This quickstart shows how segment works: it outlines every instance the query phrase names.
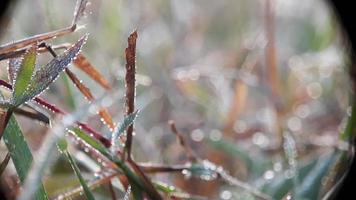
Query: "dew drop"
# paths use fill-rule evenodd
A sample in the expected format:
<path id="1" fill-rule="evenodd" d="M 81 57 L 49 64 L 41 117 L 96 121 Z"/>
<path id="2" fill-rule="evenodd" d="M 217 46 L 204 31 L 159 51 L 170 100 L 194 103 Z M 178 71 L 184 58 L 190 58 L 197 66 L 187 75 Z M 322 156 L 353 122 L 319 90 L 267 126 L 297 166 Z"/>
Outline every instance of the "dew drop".
<path id="1" fill-rule="evenodd" d="M 222 191 L 220 194 L 220 198 L 224 200 L 227 200 L 232 198 L 232 193 L 230 191 L 226 190 Z"/>
<path id="2" fill-rule="evenodd" d="M 264 175 L 264 179 L 269 180 L 273 179 L 275 174 L 274 175 L 274 171 L 270 170 L 269 170 L 265 172 Z"/>
<path id="3" fill-rule="evenodd" d="M 204 135 L 203 131 L 199 129 L 196 129 L 191 132 L 191 136 L 192 140 L 196 141 L 197 142 L 201 142 L 203 140 L 204 136 Z"/>

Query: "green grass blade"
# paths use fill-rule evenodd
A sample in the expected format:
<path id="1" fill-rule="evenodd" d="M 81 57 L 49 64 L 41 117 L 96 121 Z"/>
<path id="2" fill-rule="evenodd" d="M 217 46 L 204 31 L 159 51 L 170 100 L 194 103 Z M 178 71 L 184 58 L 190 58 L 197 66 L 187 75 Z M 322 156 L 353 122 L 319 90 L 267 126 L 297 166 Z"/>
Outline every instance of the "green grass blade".
<path id="1" fill-rule="evenodd" d="M 3 138 L 15 167 L 19 178 L 22 184 L 24 182 L 33 160 L 32 154 L 30 150 L 19 126 L 13 115 L 10 119 L 4 132 Z M 40 185 L 35 195 L 34 194 L 34 199 L 39 200 L 44 200 L 48 199 L 47 195 L 42 183 Z"/>
<path id="2" fill-rule="evenodd" d="M 330 168 L 335 161 L 339 155 L 338 151 L 336 151 L 328 155 L 320 157 L 317 162 L 313 169 L 310 171 L 306 177 L 296 189 L 296 198 L 299 199 L 318 199 L 319 194 L 320 190 L 323 186 L 322 183 L 323 178 L 328 174 Z"/>
<path id="3" fill-rule="evenodd" d="M 13 101 L 17 102 L 17 98 L 21 96 L 22 94 L 27 88 L 30 82 L 35 68 L 37 51 L 36 46 L 33 46 L 25 53 L 22 61 L 21 64 L 16 71 L 16 75 L 14 76 L 13 91 Z"/>
<path id="4" fill-rule="evenodd" d="M 340 134 L 339 139 L 346 142 L 354 141 L 355 136 L 356 137 L 355 133 L 356 119 L 356 102 L 355 98 L 353 94 L 350 94 L 353 96 L 350 98 L 351 104 L 351 114 L 348 118 L 348 120 L 344 131 Z"/>
<path id="5" fill-rule="evenodd" d="M 83 188 L 84 193 L 87 199 L 88 200 L 95 200 L 94 196 L 91 191 L 86 182 L 81 174 L 80 170 L 75 161 L 67 149 L 67 143 L 65 139 L 61 139 L 57 144 L 61 152 L 65 155 L 69 162 L 77 177 L 80 183 Z"/>
<path id="6" fill-rule="evenodd" d="M 122 161 L 119 158 L 112 156 L 111 152 L 107 149 L 100 143 L 86 134 L 78 128 L 74 128 L 68 132 L 72 134 L 76 137 L 80 138 L 81 139 L 89 145 L 94 148 L 118 166 L 126 176 L 128 179 L 132 188 L 132 192 L 135 199 L 140 199 L 141 196 L 142 198 L 142 192 L 144 189 L 147 193 L 149 191 L 144 185 L 138 176 Z"/>
<path id="7" fill-rule="evenodd" d="M 125 117 L 122 123 L 116 128 L 112 134 L 111 140 L 112 146 L 112 151 L 113 151 L 117 150 L 115 149 L 117 145 L 116 144 L 118 137 L 125 132 L 125 131 L 128 127 L 129 126 L 134 122 L 137 116 L 138 112 L 138 110 L 133 113 L 132 113 Z"/>
<path id="8" fill-rule="evenodd" d="M 15 107 L 20 105 L 25 102 L 30 100 L 38 95 L 44 91 L 50 84 L 56 80 L 59 75 L 72 61 L 79 53 L 81 49 L 85 43 L 87 39 L 88 35 L 85 35 L 72 46 L 64 53 L 52 59 L 47 65 L 43 66 L 36 71 L 33 76 L 31 81 L 30 81 L 29 85 L 26 89 L 21 95 L 22 96 L 17 97 Z"/>

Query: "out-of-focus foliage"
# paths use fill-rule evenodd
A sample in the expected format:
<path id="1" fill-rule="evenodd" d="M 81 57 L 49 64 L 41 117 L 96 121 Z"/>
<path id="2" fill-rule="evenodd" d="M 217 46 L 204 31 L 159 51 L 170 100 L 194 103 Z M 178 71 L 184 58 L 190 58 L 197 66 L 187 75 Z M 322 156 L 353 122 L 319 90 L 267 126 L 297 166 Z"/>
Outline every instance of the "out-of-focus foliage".
<path id="1" fill-rule="evenodd" d="M 65 37 L 53 39 L 50 43 L 59 44 L 74 41 L 85 32 L 90 33 L 90 39 L 77 60 L 70 68 L 88 87 L 94 97 L 98 98 L 107 93 L 124 95 L 125 58 L 126 38 L 133 29 L 137 29 L 139 34 L 137 45 L 137 81 L 136 108 L 140 110 L 140 116 L 136 118 L 136 113 L 124 118 L 123 99 L 104 98 L 98 107 L 107 107 L 115 122 L 124 121 L 114 132 L 113 141 L 119 143 L 125 128 L 135 120 L 135 134 L 133 147 L 135 161 L 177 165 L 187 164 L 187 157 L 183 149 L 177 143 L 167 124 L 168 120 L 173 119 L 191 147 L 199 157 L 225 169 L 234 177 L 277 200 L 289 195 L 309 199 L 319 199 L 327 192 L 322 187 L 323 180 L 331 177 L 341 154 L 346 152 L 343 146 L 348 136 L 343 137 L 340 148 L 339 134 L 344 130 L 349 111 L 349 81 L 346 68 L 348 62 L 338 25 L 324 1 L 316 0 L 285 1 L 279 0 L 252 1 L 246 0 L 161 0 L 143 1 L 91 0 L 84 19 L 79 21 L 79 30 Z M 2 43 L 67 26 L 71 23 L 74 1 L 67 0 L 59 1 L 46 0 L 38 1 L 19 2 Z M 158 184 L 154 185 L 168 195 L 178 192 L 217 199 L 256 199 L 252 193 L 209 175 L 219 176 L 214 171 L 193 163 L 188 170 L 191 176 L 184 174 L 162 173 L 152 177 L 176 188 Z M 86 104 L 78 90 L 64 78 L 51 85 L 44 97 L 59 106 L 71 111 Z M 91 158 L 86 152 L 69 145 L 73 150 L 71 154 L 86 180 L 96 181 L 110 172 L 100 170 L 100 162 Z M 137 197 L 141 195 L 139 189 L 149 189 L 135 182 L 139 178 L 117 160 L 113 159 L 110 151 L 75 128 L 74 133 L 107 157 L 126 170 L 130 177 L 131 193 Z M 18 117 L 29 145 L 35 152 L 47 130 L 30 120 Z M 52 198 L 70 190 L 59 183 L 57 188 L 63 188 L 62 193 L 47 186 L 57 177 L 72 179 L 72 174 L 57 162 L 53 167 L 53 176 L 46 176 L 44 184 Z M 101 117 L 91 116 L 82 118 L 107 138 L 112 138 L 112 130 L 100 122 Z M 16 74 L 21 81 L 15 81 L 15 97 L 23 95 L 32 96 L 23 92 L 29 83 L 32 72 L 22 71 L 26 75 Z M 276 70 L 274 75 L 268 63 L 269 45 L 274 43 Z M 111 199 L 107 188 L 101 187 L 92 191 L 96 199 Z M 115 179 L 112 183 L 120 197 L 124 197 L 127 190 Z M 37 58 L 38 65 L 42 66 L 52 59 L 48 53 Z M 271 2 L 272 21 L 268 21 L 266 4 Z M 6 70 L 0 71 L 0 79 L 7 79 Z M 28 67 L 24 69 L 38 71 L 49 70 L 48 67 L 37 69 Z M 6 69 L 8 62 L 0 61 L 0 68 Z M 32 60 L 32 49 L 23 57 Z M 274 38 L 267 34 L 269 26 L 274 33 Z M 33 90 L 36 96 L 46 87 Z M 88 112 L 93 115 L 98 111 L 96 106 Z M 203 176 L 210 177 L 209 181 L 199 179 Z M 100 73 L 110 81 L 102 80 Z M 30 98 L 20 100 L 17 106 Z M 1 148 L 2 155 L 6 154 L 5 148 Z M 57 70 L 50 83 L 61 70 Z M 4 90 L 5 97 L 12 96 Z M 270 76 L 276 77 L 271 82 Z M 89 188 L 92 182 L 88 181 Z"/>

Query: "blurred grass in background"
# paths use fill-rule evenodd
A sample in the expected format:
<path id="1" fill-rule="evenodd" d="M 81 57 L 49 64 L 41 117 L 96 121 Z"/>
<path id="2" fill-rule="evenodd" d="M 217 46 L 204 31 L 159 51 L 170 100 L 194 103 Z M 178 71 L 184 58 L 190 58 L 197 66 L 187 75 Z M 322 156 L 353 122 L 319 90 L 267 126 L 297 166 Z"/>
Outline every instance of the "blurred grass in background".
<path id="1" fill-rule="evenodd" d="M 319 188 L 323 178 L 337 158 L 332 152 L 338 144 L 338 138 L 349 109 L 349 80 L 346 69 L 347 60 L 346 53 L 338 25 L 325 2 L 320 0 L 271 1 L 275 27 L 271 27 L 274 32 L 277 81 L 268 79 L 271 70 L 267 64 L 270 38 L 266 34 L 268 23 L 266 19 L 266 1 L 230 0 L 213 1 L 201 0 L 161 0 L 143 1 L 91 0 L 86 18 L 80 22 L 86 27 L 69 36 L 53 40 L 53 44 L 74 41 L 85 32 L 90 32 L 89 40 L 83 51 L 87 57 L 112 83 L 115 92 L 124 94 L 124 52 L 127 37 L 132 30 L 137 29 L 139 34 L 137 50 L 137 108 L 141 110 L 136 123 L 136 136 L 134 142 L 134 153 L 136 160 L 156 163 L 179 164 L 186 162 L 186 157 L 166 122 L 173 118 L 179 128 L 190 140 L 190 145 L 201 157 L 223 166 L 234 176 L 278 199 L 283 198 L 288 192 L 312 195 L 311 199 L 318 198 L 319 189 L 307 192 L 305 188 Z M 19 2 L 1 43 L 5 43 L 32 35 L 64 27 L 70 24 L 75 1 L 36 0 Z M 215 180 L 207 182 L 194 177 L 190 179 L 179 174 L 159 174 L 156 178 L 194 194 L 207 195 L 213 199 L 254 199 L 248 193 Z M 45 94 L 45 98 L 69 110 L 86 103 L 76 89 L 64 79 L 58 79 Z M 60 158 L 54 166 L 44 184 L 51 196 L 55 196 L 78 183 L 68 164 Z M 38 147 L 47 129 L 19 116 L 21 126 L 34 151 Z M 87 179 L 99 167 L 83 153 L 72 151 Z M 105 92 L 78 69 L 70 67 L 86 83 L 98 98 Z M 123 117 L 123 101 L 113 103 L 109 110 L 117 121 Z M 94 127 L 108 135 L 111 131 L 101 124 L 96 116 L 86 119 Z M 98 199 L 109 199 L 105 187 L 95 191 Z M 1 70 L 0 77 L 6 78 L 5 70 Z M 2 69 L 6 68 L 6 62 L 0 62 Z M 274 92 L 273 83 L 277 83 L 277 93 Z M 305 181 L 308 176 L 314 179 Z"/>

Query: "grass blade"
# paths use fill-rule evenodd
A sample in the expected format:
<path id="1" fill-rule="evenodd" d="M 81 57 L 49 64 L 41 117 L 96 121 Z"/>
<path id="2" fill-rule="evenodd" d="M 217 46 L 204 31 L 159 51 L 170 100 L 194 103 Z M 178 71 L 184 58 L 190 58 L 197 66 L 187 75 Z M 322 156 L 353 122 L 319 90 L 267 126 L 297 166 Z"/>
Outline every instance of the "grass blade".
<path id="1" fill-rule="evenodd" d="M 14 80 L 16 75 L 16 71 L 17 71 L 21 64 L 21 59 L 17 58 L 14 58 L 9 60 L 8 68 L 7 72 L 8 70 L 8 78 L 11 83 L 13 83 Z"/>
<path id="2" fill-rule="evenodd" d="M 104 88 L 107 90 L 111 89 L 109 83 L 100 72 L 96 70 L 96 69 L 87 59 L 83 54 L 78 54 L 77 58 L 74 62 L 75 66 L 82 70 L 84 72 L 90 77 Z"/>
<path id="3" fill-rule="evenodd" d="M 68 75 L 70 79 L 79 90 L 89 102 L 90 102 L 94 101 L 94 97 L 92 93 L 89 88 L 84 85 L 76 76 L 76 75 L 67 68 L 66 67 L 65 71 L 67 75 Z M 111 129 L 114 129 L 115 127 L 112 118 L 110 114 L 105 108 L 101 108 L 98 113 L 100 116 L 102 120 L 101 121 Z"/>
<path id="4" fill-rule="evenodd" d="M 3 135 L 4 141 L 10 153 L 11 158 L 14 164 L 18 175 L 21 182 L 23 183 L 31 166 L 33 159 L 32 153 L 31 152 L 24 137 L 20 128 L 17 123 L 16 119 L 12 116 L 10 119 Z M 44 200 L 48 198 L 42 183 L 41 182 L 37 191 L 34 196 L 34 199 L 39 200 Z"/>
<path id="5" fill-rule="evenodd" d="M 69 131 L 69 132 L 75 136 L 81 139 L 89 145 L 91 146 L 117 165 L 122 171 L 125 175 L 129 181 L 132 188 L 133 195 L 136 199 L 140 199 L 141 195 L 141 191 L 145 191 L 148 196 L 152 199 L 159 200 L 157 199 L 162 199 L 158 193 L 159 192 L 154 193 L 145 183 L 146 180 L 142 180 L 142 176 L 137 175 L 130 169 L 128 165 L 118 158 L 112 155 L 110 151 L 109 151 L 101 144 L 97 141 L 86 134 L 79 129 L 75 128 Z"/>
<path id="6" fill-rule="evenodd" d="M 36 46 L 32 46 L 34 47 L 29 48 L 27 52 L 24 54 L 23 59 L 20 65 L 16 70 L 14 78 L 13 87 L 13 101 L 16 102 L 18 97 L 19 97 L 24 93 L 28 86 L 30 82 L 35 68 L 36 60 L 37 50 Z"/>
<path id="7" fill-rule="evenodd" d="M 67 143 L 65 139 L 61 139 L 57 144 L 61 152 L 65 155 L 69 162 L 77 177 L 83 189 L 85 195 L 88 200 L 95 200 L 94 196 L 91 191 L 86 182 L 81 174 L 80 170 L 75 161 L 67 149 Z"/>
<path id="8" fill-rule="evenodd" d="M 138 110 L 133 113 L 132 113 L 125 117 L 122 123 L 116 128 L 112 134 L 111 141 L 112 146 L 112 150 L 115 150 L 116 145 L 116 141 L 124 132 L 126 130 L 128 126 L 132 124 L 136 118 L 138 113 Z"/>
<path id="9" fill-rule="evenodd" d="M 319 160 L 318 158 L 317 164 L 314 167 L 308 174 L 301 184 L 296 188 L 296 197 L 299 199 L 318 199 L 319 193 L 323 185 L 322 184 L 322 180 L 329 171 L 330 168 L 337 158 L 339 154 L 338 155 L 338 151 L 336 151 L 326 156 L 322 156 Z"/>
<path id="10" fill-rule="evenodd" d="M 51 60 L 47 65 L 43 66 L 36 71 L 27 89 L 18 99 L 15 106 L 17 106 L 33 98 L 41 93 L 58 77 L 60 72 L 64 70 L 72 61 L 80 51 L 87 39 L 88 35 L 85 35 L 76 43 L 65 52 L 61 55 Z"/>

